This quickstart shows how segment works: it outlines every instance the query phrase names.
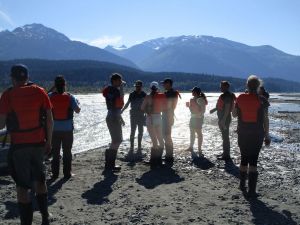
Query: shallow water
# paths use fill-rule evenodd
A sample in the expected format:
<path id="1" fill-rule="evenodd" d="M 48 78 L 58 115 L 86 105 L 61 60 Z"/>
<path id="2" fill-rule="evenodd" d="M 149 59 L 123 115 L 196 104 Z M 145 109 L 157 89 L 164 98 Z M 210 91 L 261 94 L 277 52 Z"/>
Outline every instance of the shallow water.
<path id="1" fill-rule="evenodd" d="M 87 95 L 76 95 L 80 102 L 82 110 L 80 114 L 75 116 L 75 128 L 73 153 L 77 153 L 91 149 L 107 146 L 111 140 L 105 123 L 106 111 L 105 98 L 100 94 L 89 94 Z M 300 127 L 299 121 L 295 122 L 282 118 L 275 117 L 279 111 L 300 111 L 300 104 L 294 103 L 272 103 L 270 109 L 270 127 L 271 133 L 276 137 L 285 139 L 282 143 L 275 143 L 271 144 L 277 149 L 299 150 L 299 140 L 295 143 L 287 143 L 283 133 L 293 129 L 299 129 Z M 209 103 L 205 115 L 205 120 L 203 128 L 203 133 L 204 137 L 203 148 L 212 151 L 221 147 L 221 138 L 216 124 L 217 124 L 216 114 L 209 115 L 209 110 L 215 107 L 219 93 L 207 93 Z M 191 94 L 182 94 L 182 99 L 179 100 L 177 108 L 175 112 L 176 117 L 173 132 L 174 146 L 184 146 L 188 147 L 189 143 L 189 128 L 188 126 L 190 115 L 189 109 L 185 106 L 185 102 L 189 101 Z M 122 145 L 128 146 L 128 142 L 130 133 L 129 108 L 122 114 L 126 124 L 123 128 L 123 133 L 124 141 Z M 281 94 L 272 94 L 270 98 L 299 100 L 300 98 L 296 96 L 281 96 Z M 150 139 L 145 127 L 144 142 L 149 143 Z M 235 119 L 231 128 L 234 132 L 236 124 Z M 127 94 L 124 99 L 127 100 L 128 96 Z"/>

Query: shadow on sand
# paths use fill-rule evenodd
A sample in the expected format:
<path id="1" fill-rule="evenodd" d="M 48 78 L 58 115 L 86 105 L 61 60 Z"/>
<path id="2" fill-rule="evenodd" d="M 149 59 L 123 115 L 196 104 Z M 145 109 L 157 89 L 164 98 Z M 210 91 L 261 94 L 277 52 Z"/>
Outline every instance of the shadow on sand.
<path id="1" fill-rule="evenodd" d="M 87 199 L 87 203 L 90 204 L 96 205 L 100 205 L 104 203 L 109 202 L 108 197 L 112 192 L 113 191 L 112 186 L 116 181 L 118 178 L 118 176 L 112 173 L 106 173 L 108 174 L 104 174 L 104 178 L 102 181 L 95 183 L 92 189 L 88 190 L 82 194 L 82 198 Z"/>
<path id="2" fill-rule="evenodd" d="M 55 182 L 52 180 L 51 179 L 47 181 L 48 191 L 48 205 L 54 205 L 52 204 L 56 203 L 57 199 L 56 200 L 55 194 L 62 188 L 63 184 L 67 182 L 69 180 L 63 178 L 59 179 L 59 180 Z"/>
<path id="3" fill-rule="evenodd" d="M 235 165 L 233 161 L 232 160 L 231 158 L 230 160 L 226 160 L 225 163 L 225 172 L 226 172 L 231 175 L 237 178 L 239 178 L 239 167 Z"/>
<path id="4" fill-rule="evenodd" d="M 192 155 L 192 162 L 194 165 L 196 167 L 203 170 L 207 170 L 215 166 L 215 164 L 211 162 L 208 158 L 204 157 L 200 157 Z"/>
<path id="5" fill-rule="evenodd" d="M 148 189 L 153 189 L 158 186 L 163 184 L 167 184 L 178 183 L 184 181 L 184 178 L 180 177 L 176 172 L 175 170 L 170 167 L 164 166 L 164 167 L 156 169 L 154 169 L 144 173 L 141 177 L 142 178 L 136 178 L 136 182 L 141 185 Z"/>
<path id="6" fill-rule="evenodd" d="M 282 213 L 277 212 L 273 210 L 260 200 L 256 199 L 252 199 L 254 200 L 249 201 L 250 205 L 250 209 L 254 218 L 253 217 L 252 222 L 256 225 L 266 224 L 283 225 L 294 225 L 298 224 L 291 218 L 291 214 L 288 210 L 283 210 Z"/>

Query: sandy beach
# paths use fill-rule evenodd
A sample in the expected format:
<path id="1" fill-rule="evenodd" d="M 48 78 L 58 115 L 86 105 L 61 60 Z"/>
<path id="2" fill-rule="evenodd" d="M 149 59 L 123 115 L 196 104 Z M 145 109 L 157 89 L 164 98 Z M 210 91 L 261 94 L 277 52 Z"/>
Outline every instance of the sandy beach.
<path id="1" fill-rule="evenodd" d="M 49 189 L 49 211 L 53 214 L 52 223 L 57 224 L 177 224 L 274 224 L 282 225 L 300 224 L 300 164 L 299 137 L 295 139 L 293 133 L 287 132 L 282 135 L 299 147 L 287 152 L 274 147 L 264 148 L 260 154 L 258 191 L 261 196 L 256 200 L 250 201 L 246 200 L 238 189 L 238 174 L 239 152 L 236 142 L 235 121 L 231 130 L 232 154 L 233 161 L 228 163 L 216 160 L 216 155 L 221 153 L 219 133 L 216 124 L 216 120 L 210 120 L 207 129 L 215 139 L 204 140 L 204 144 L 208 142 L 217 143 L 212 149 L 203 149 L 205 159 L 200 159 L 184 151 L 186 145 L 176 146 L 176 159 L 173 168 L 164 167 L 157 170 L 151 170 L 145 162 L 149 159 L 149 143 L 144 143 L 144 150 L 145 155 L 143 160 L 131 162 L 126 159 L 129 146 L 125 142 L 118 155 L 118 162 L 122 167 L 121 173 L 102 175 L 104 163 L 104 148 L 96 149 L 76 155 L 73 164 L 73 172 L 77 175 L 69 180 L 59 179 L 52 183 L 48 181 Z M 19 224 L 14 184 L 9 176 L 2 174 L 0 181 L 1 186 L 0 193 L 0 224 Z M 39 224 L 41 220 L 40 214 L 36 211 L 34 215 L 34 223 Z"/>

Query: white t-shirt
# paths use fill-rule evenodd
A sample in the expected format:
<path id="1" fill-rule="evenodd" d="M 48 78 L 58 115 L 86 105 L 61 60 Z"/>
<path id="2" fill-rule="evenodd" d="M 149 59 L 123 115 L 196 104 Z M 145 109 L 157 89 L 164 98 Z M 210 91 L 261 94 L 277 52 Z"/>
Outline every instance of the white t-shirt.
<path id="1" fill-rule="evenodd" d="M 191 117 L 194 118 L 199 118 L 203 117 L 205 112 L 206 106 L 206 102 L 204 98 L 202 97 L 200 97 L 196 99 L 196 103 L 200 106 L 201 109 L 205 108 L 204 109 L 202 112 L 202 113 L 193 114 L 192 112 Z"/>

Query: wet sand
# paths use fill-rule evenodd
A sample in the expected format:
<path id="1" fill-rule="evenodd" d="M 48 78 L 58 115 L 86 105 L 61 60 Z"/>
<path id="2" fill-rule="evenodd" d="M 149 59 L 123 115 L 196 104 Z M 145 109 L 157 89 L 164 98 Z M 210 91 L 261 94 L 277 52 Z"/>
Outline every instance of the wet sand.
<path id="1" fill-rule="evenodd" d="M 187 145 L 176 145 L 176 158 L 173 168 L 164 167 L 158 170 L 150 170 L 148 165 L 144 163 L 149 157 L 149 144 L 145 142 L 145 156 L 143 161 L 129 162 L 126 158 L 128 146 L 123 145 L 118 156 L 118 162 L 122 167 L 122 172 L 103 176 L 102 174 L 104 163 L 104 148 L 93 150 L 77 155 L 73 162 L 73 172 L 77 175 L 69 180 L 59 179 L 49 184 L 49 210 L 53 215 L 53 224 L 161 224 L 276 224 L 284 225 L 300 224 L 300 162 L 299 139 L 294 139 L 293 143 L 299 147 L 287 152 L 273 146 L 263 149 L 260 156 L 258 191 L 261 195 L 257 200 L 247 201 L 238 189 L 238 174 L 239 152 L 236 144 L 235 123 L 234 121 L 231 131 L 233 161 L 228 163 L 216 160 L 216 155 L 221 153 L 220 135 L 216 125 L 216 120 L 206 121 L 206 129 L 214 139 L 205 139 L 207 133 L 204 133 L 204 145 L 203 152 L 206 158 L 201 160 L 184 151 Z M 0 224 L 18 224 L 15 188 L 11 178 L 3 174 L 0 178 Z M 34 223 L 39 224 L 41 218 L 38 212 L 34 212 Z M 283 137 L 287 138 L 291 133 L 285 133 Z"/>

